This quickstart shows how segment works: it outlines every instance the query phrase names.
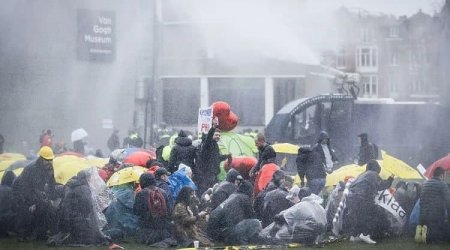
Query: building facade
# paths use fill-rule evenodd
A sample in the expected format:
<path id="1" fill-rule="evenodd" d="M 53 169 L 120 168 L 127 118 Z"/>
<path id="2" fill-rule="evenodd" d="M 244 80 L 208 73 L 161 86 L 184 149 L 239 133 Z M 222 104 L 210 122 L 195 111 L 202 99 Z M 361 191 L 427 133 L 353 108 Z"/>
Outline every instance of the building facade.
<path id="1" fill-rule="evenodd" d="M 435 61 L 438 50 L 436 43 L 438 18 L 426 14 L 419 10 L 416 14 L 410 17 L 403 16 L 397 17 L 376 13 L 370 13 L 364 10 L 342 8 L 337 11 L 338 29 L 340 34 L 334 59 L 331 66 L 346 72 L 359 73 L 361 77 L 359 85 L 361 97 L 378 98 L 393 98 L 399 100 L 426 101 L 439 101 L 439 87 L 436 81 L 436 72 Z"/>

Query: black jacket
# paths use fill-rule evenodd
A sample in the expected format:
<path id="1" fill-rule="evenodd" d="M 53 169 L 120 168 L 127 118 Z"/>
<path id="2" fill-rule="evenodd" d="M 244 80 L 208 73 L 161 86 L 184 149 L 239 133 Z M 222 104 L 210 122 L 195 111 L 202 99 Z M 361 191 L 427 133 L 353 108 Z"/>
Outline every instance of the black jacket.
<path id="1" fill-rule="evenodd" d="M 169 186 L 169 183 L 166 182 L 158 177 L 156 177 L 156 187 L 160 188 L 166 192 L 167 196 L 169 213 L 173 210 L 174 206 L 174 199 L 172 195 L 172 192 Z"/>
<path id="2" fill-rule="evenodd" d="M 434 178 L 427 181 L 423 184 L 422 192 L 420 198 L 420 216 L 419 223 L 422 225 L 426 225 L 429 223 L 436 224 L 442 223 L 447 218 L 446 213 L 450 208 L 450 192 L 447 184 L 443 181 L 437 178 Z"/>
<path id="3" fill-rule="evenodd" d="M 139 218 L 139 224 L 140 228 L 148 228 L 156 230 L 162 230 L 167 228 L 168 222 L 170 216 L 160 218 L 156 218 L 152 217 L 148 205 L 148 200 L 149 192 L 151 188 L 158 188 L 162 192 L 167 205 L 168 203 L 168 198 L 167 193 L 163 190 L 157 187 L 153 186 L 148 186 L 140 191 L 140 192 L 136 194 L 135 203 L 133 208 L 134 212 Z"/>
<path id="4" fill-rule="evenodd" d="M 16 179 L 13 184 L 13 190 L 14 196 L 17 202 L 17 205 L 29 207 L 35 205 L 39 207 L 44 203 L 48 203 L 51 198 L 55 195 L 55 188 L 56 182 L 54 176 L 54 172 L 53 168 L 47 169 L 40 164 L 41 160 L 40 158 L 32 162 L 25 167 L 22 173 Z"/>
<path id="5" fill-rule="evenodd" d="M 239 174 L 239 172 L 238 171 L 234 169 L 230 169 L 227 174 L 226 180 L 218 184 L 218 185 L 215 189 L 212 195 L 211 202 L 211 208 L 212 210 L 216 208 L 224 201 L 233 193 L 237 190 L 238 187 L 235 183 L 236 179 Z"/>
<path id="6" fill-rule="evenodd" d="M 177 170 L 179 163 L 183 163 L 187 165 L 192 168 L 196 167 L 195 166 L 195 159 L 197 155 L 196 151 L 197 151 L 196 147 L 192 145 L 192 140 L 187 137 L 186 133 L 181 129 L 178 136 L 175 140 L 175 146 L 172 148 L 169 161 L 168 168 L 169 171 L 174 172 Z"/>
<path id="7" fill-rule="evenodd" d="M 253 173 L 259 172 L 262 167 L 263 166 L 268 163 L 273 162 L 273 159 L 276 158 L 276 153 L 272 146 L 268 144 L 267 144 L 261 149 L 259 149 L 258 157 L 258 161 L 253 170 L 252 169 Z"/>
<path id="8" fill-rule="evenodd" d="M 382 180 L 379 175 L 376 171 L 368 170 L 358 176 L 356 180 L 350 185 L 348 199 L 352 199 L 357 200 L 360 202 L 375 204 L 374 200 L 379 191 L 384 190 L 390 187 L 393 181 L 393 177 L 390 177 L 386 180 Z"/>
<path id="9" fill-rule="evenodd" d="M 209 236 L 216 240 L 222 240 L 228 236 L 237 224 L 245 219 L 249 219 L 256 218 L 251 204 L 251 199 L 250 197 L 252 188 L 250 184 L 250 189 L 248 189 L 241 184 L 236 192 L 229 197 L 218 207 L 211 212 L 211 216 L 208 222 L 207 231 Z"/>
<path id="10" fill-rule="evenodd" d="M 262 192 L 259 193 L 256 197 L 253 203 L 253 208 L 257 217 L 257 218 L 261 219 L 263 215 L 264 202 L 265 196 L 266 196 L 268 192 L 272 191 L 278 188 L 273 181 L 271 181 Z"/>
<path id="11" fill-rule="evenodd" d="M 203 138 L 198 154 L 198 161 L 196 165 L 193 169 L 194 179 L 201 181 L 202 176 L 208 175 L 216 177 L 220 172 L 220 163 L 227 159 L 228 155 L 221 155 L 217 142 L 213 140 L 213 136 L 216 128 L 212 126 L 205 138 Z"/>
<path id="12" fill-rule="evenodd" d="M 293 205 L 286 197 L 289 192 L 285 187 L 278 187 L 278 188 L 267 193 L 264 198 L 264 202 L 262 218 L 262 226 L 263 228 L 267 226 L 273 222 L 275 215 L 286 209 L 287 209 Z"/>
<path id="13" fill-rule="evenodd" d="M 374 144 L 368 142 L 368 141 L 363 139 L 362 143 L 359 150 L 358 161 L 358 165 L 362 166 L 363 165 L 367 163 L 371 160 L 374 159 L 376 160 L 378 157 L 378 147 Z"/>
<path id="14" fill-rule="evenodd" d="M 60 205 L 59 212 L 58 211 L 60 220 L 58 227 L 59 231 L 65 233 L 70 233 L 70 237 L 59 244 L 82 244 L 80 245 L 102 244 L 107 242 L 106 236 L 101 232 L 97 215 L 94 209 L 92 194 L 90 190 L 88 181 L 89 175 L 87 171 L 81 171 L 66 184 L 64 197 Z"/>
<path id="15" fill-rule="evenodd" d="M 11 171 L 6 171 L 3 176 L 0 187 L 0 237 L 6 230 L 14 228 L 10 225 L 14 225 L 14 220 L 16 211 L 14 199 L 12 189 L 11 187 L 16 175 Z"/>
<path id="16" fill-rule="evenodd" d="M 326 172 L 323 164 L 317 151 L 314 151 L 307 147 L 303 147 L 298 150 L 298 155 L 296 160 L 297 166 L 297 170 L 301 180 L 303 181 L 305 176 L 307 180 L 326 178 Z"/>

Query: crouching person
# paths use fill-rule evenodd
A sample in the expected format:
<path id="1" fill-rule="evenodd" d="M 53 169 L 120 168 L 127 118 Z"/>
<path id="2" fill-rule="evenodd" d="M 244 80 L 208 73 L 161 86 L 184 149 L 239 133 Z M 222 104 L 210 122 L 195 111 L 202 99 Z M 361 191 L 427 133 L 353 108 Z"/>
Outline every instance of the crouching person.
<path id="1" fill-rule="evenodd" d="M 185 247 L 192 246 L 194 241 L 199 241 L 201 246 L 210 246 L 212 245 L 209 239 L 205 235 L 204 233 L 199 230 L 196 224 L 197 221 L 206 219 L 207 212 L 203 211 L 194 216 L 194 214 L 190 207 L 192 200 L 195 196 L 194 190 L 188 186 L 184 186 L 180 191 L 177 198 L 176 203 L 174 210 L 173 215 L 175 226 L 175 237 L 180 247 Z"/>
<path id="2" fill-rule="evenodd" d="M 261 230 L 261 223 L 255 218 L 255 214 L 252 208 L 251 201 L 252 187 L 251 183 L 247 181 L 243 181 L 239 186 L 236 192 L 234 193 L 216 208 L 211 213 L 207 228 L 208 235 L 215 241 L 219 241 L 228 244 L 238 244 L 243 245 L 251 243 L 255 243 L 259 241 L 258 235 Z"/>
<path id="3" fill-rule="evenodd" d="M 312 245 L 318 242 L 320 236 L 326 232 L 327 219 L 326 218 L 326 212 L 322 206 L 323 199 L 312 193 L 308 187 L 303 187 L 298 192 L 298 197 L 300 202 L 285 210 L 276 215 L 273 222 L 261 232 L 260 237 L 263 238 L 267 242 L 273 244 L 296 243 L 300 243 L 308 245 Z"/>
<path id="4" fill-rule="evenodd" d="M 96 245 L 105 245 L 109 243 L 109 237 L 102 233 L 97 213 L 94 208 L 94 202 L 89 183 L 91 179 L 91 173 L 90 169 L 86 169 L 79 172 L 76 176 L 71 178 L 66 185 L 64 197 L 59 208 L 59 214 L 58 233 L 48 239 L 47 244 L 56 246 L 63 245 L 79 246 Z"/>
<path id="5" fill-rule="evenodd" d="M 139 217 L 139 228 L 137 232 L 137 243 L 151 245 L 159 242 L 171 237 L 170 228 L 170 212 L 168 205 L 168 198 L 166 192 L 160 188 L 156 187 L 156 180 L 154 175 L 150 173 L 145 173 L 141 175 L 139 180 L 142 190 L 136 194 L 134 209 L 135 214 Z"/>

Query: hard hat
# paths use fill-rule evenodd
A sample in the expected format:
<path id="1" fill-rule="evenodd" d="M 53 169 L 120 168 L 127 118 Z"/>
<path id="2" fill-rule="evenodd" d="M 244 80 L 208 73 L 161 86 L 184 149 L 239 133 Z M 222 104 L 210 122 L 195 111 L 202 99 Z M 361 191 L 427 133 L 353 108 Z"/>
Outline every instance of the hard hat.
<path id="1" fill-rule="evenodd" d="M 39 151 L 39 156 L 47 160 L 52 160 L 54 159 L 54 155 L 53 151 L 50 147 L 46 146 L 43 146 Z"/>

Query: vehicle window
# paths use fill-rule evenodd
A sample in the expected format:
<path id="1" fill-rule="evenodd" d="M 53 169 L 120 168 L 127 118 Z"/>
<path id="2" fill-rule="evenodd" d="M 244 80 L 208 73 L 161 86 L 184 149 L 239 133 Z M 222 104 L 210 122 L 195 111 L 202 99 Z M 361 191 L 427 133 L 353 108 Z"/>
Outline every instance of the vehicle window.
<path id="1" fill-rule="evenodd" d="M 294 117 L 294 127 L 293 125 L 294 133 L 294 138 L 297 140 L 307 137 L 315 135 L 320 127 L 318 123 L 317 122 L 316 109 L 316 105 L 314 105 L 307 108 L 301 112 L 296 114 Z"/>

